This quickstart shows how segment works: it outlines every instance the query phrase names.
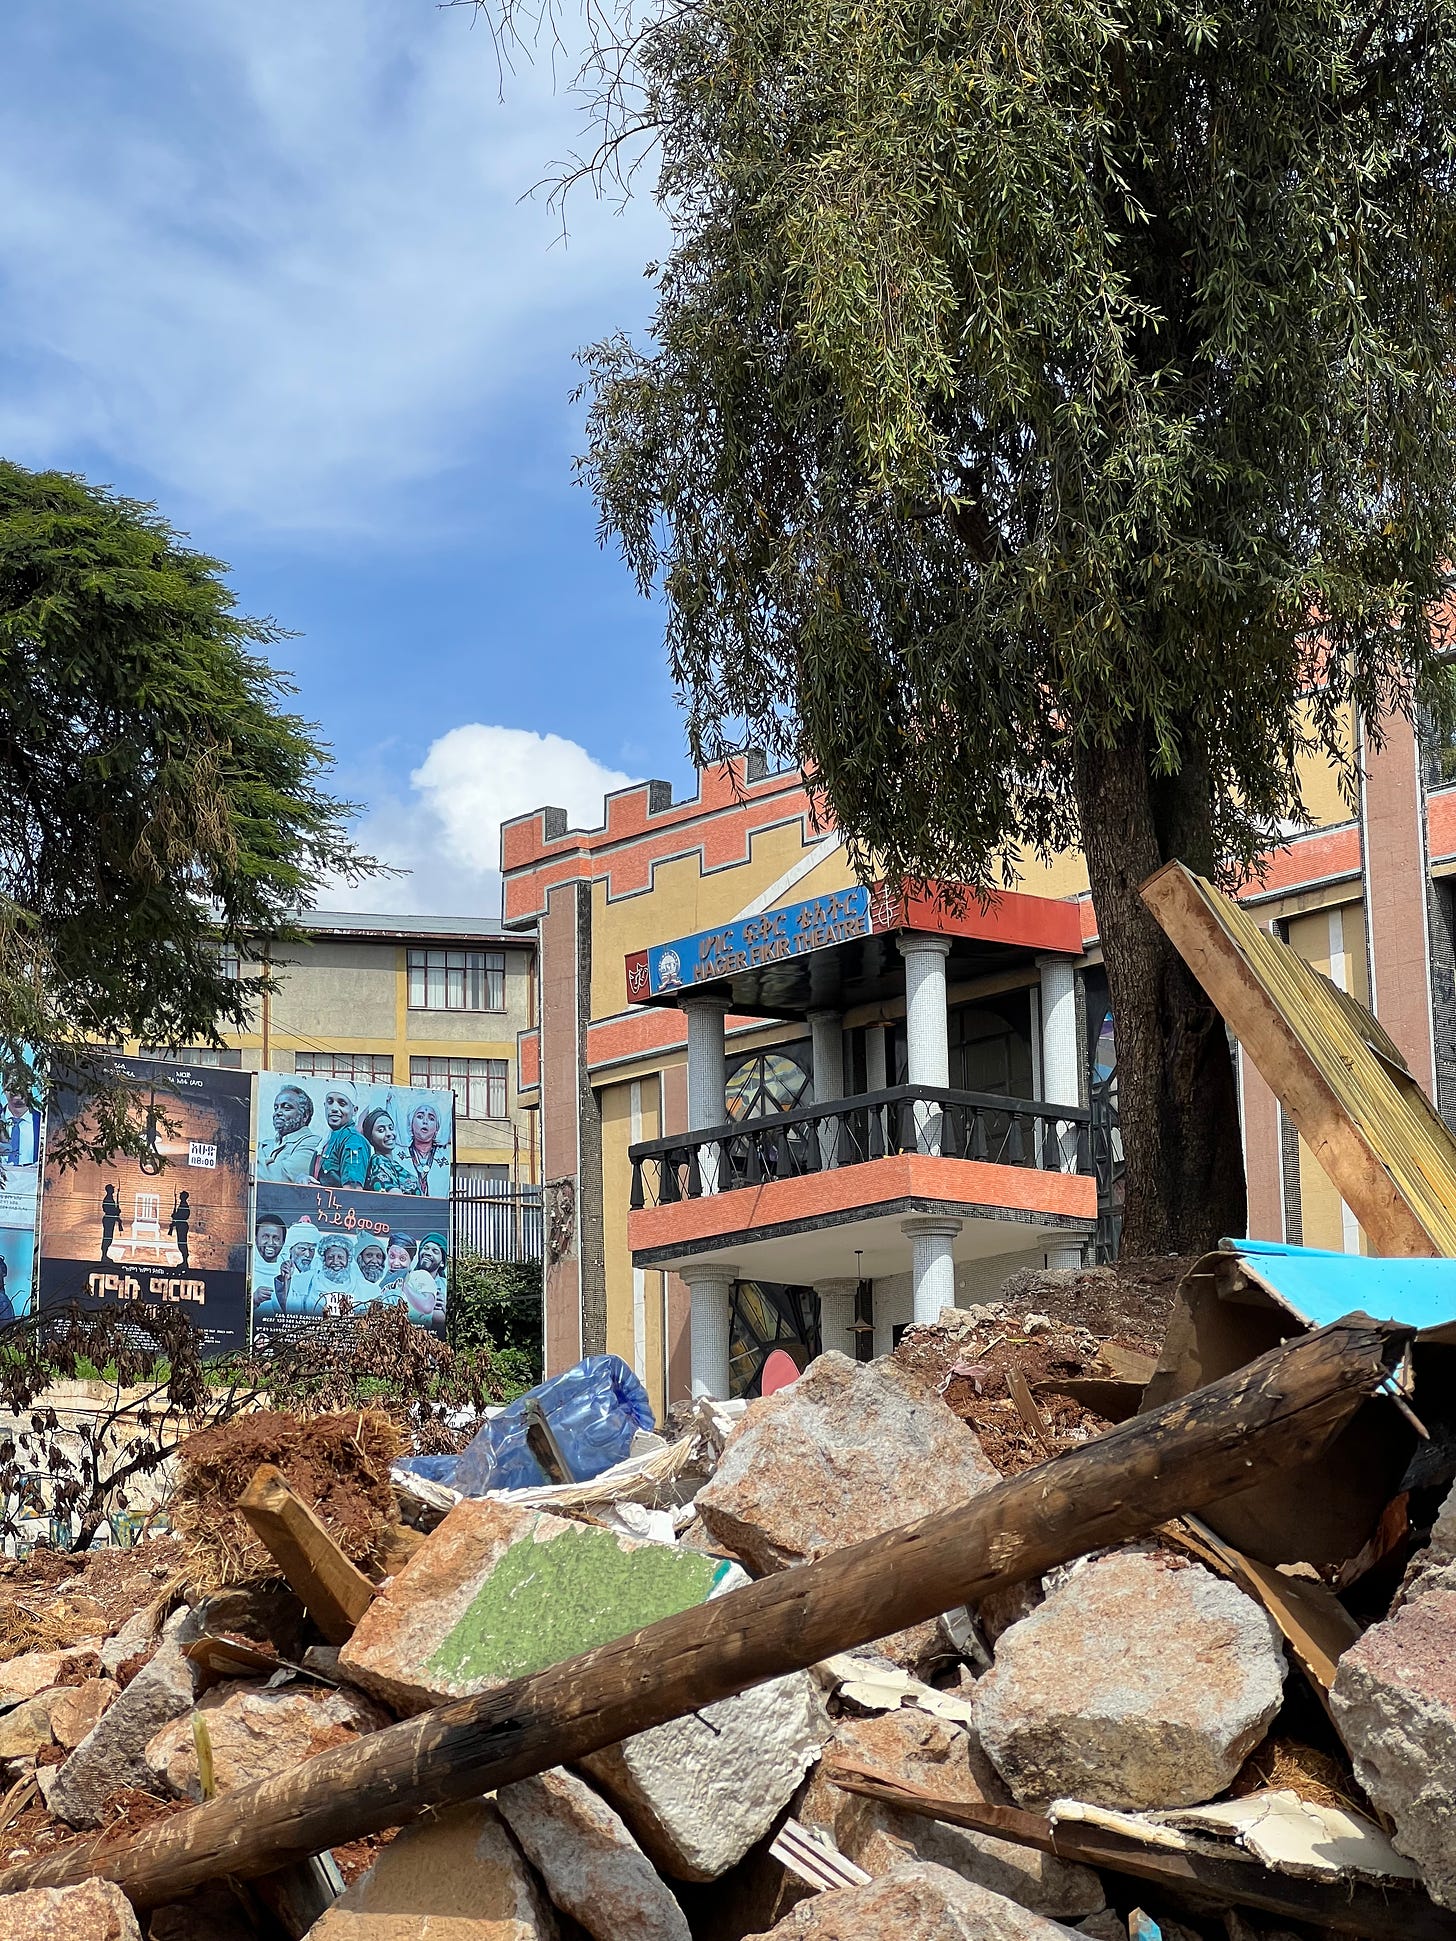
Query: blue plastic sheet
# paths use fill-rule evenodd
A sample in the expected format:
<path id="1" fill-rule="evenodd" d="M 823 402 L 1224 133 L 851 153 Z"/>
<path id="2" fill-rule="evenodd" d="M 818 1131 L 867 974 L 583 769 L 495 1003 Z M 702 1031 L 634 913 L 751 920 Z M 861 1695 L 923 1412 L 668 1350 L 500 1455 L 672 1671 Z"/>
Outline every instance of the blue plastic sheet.
<path id="1" fill-rule="evenodd" d="M 1456 1320 L 1456 1260 L 1445 1258 L 1374 1257 L 1301 1248 L 1285 1244 L 1243 1239 L 1227 1243 L 1243 1260 L 1248 1273 L 1296 1315 L 1317 1328 L 1353 1312 L 1363 1312 L 1376 1319 L 1400 1322 L 1423 1331 L 1449 1328 Z"/>
<path id="2" fill-rule="evenodd" d="M 467 1496 L 480 1496 L 491 1490 L 538 1487 L 550 1482 L 526 1443 L 525 1401 L 537 1401 L 577 1482 L 591 1480 L 627 1457 L 637 1430 L 654 1431 L 656 1423 L 647 1393 L 628 1365 L 614 1354 L 587 1357 L 570 1369 L 529 1391 L 492 1419 L 458 1456 L 417 1457 L 400 1462 L 399 1467 L 454 1489 Z"/>

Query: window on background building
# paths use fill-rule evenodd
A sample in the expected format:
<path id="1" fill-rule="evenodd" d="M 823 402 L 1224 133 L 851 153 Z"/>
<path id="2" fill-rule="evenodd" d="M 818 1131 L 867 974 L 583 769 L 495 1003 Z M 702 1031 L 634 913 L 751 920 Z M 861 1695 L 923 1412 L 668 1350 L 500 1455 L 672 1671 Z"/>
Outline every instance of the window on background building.
<path id="1" fill-rule="evenodd" d="M 242 971 L 240 953 L 233 946 L 221 945 L 218 949 L 218 962 L 220 971 L 225 978 L 234 979 L 240 978 Z"/>
<path id="2" fill-rule="evenodd" d="M 140 1055 L 145 1058 L 192 1067 L 240 1069 L 242 1065 L 242 1054 L 240 1050 L 208 1047 L 185 1047 L 170 1051 L 157 1047 L 143 1046 Z"/>
<path id="3" fill-rule="evenodd" d="M 294 1054 L 295 1075 L 328 1078 L 343 1078 L 363 1083 L 388 1084 L 394 1082 L 393 1055 L 343 1052 L 300 1052 Z"/>
<path id="4" fill-rule="evenodd" d="M 410 1060 L 410 1082 L 412 1086 L 454 1092 L 458 1117 L 473 1120 L 505 1120 L 508 1111 L 507 1094 L 508 1061 L 495 1059 L 415 1056 Z"/>
<path id="5" fill-rule="evenodd" d="M 508 1164 L 467 1162 L 457 1164 L 453 1170 L 457 1187 L 464 1184 L 472 1194 L 508 1196 L 511 1186 L 511 1170 Z"/>
<path id="6" fill-rule="evenodd" d="M 489 950 L 412 949 L 408 951 L 408 1004 L 411 1009 L 475 1011 L 503 1011 L 505 1007 L 505 952 Z"/>

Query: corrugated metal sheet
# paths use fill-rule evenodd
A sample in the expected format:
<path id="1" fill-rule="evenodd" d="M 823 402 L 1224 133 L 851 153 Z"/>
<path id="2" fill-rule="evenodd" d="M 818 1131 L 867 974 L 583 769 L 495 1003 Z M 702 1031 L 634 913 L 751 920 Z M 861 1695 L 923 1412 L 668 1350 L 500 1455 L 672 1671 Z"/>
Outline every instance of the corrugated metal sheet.
<path id="1" fill-rule="evenodd" d="M 1246 910 L 1180 864 L 1169 864 L 1142 886 L 1144 900 L 1211 997 L 1380 1252 L 1456 1256 L 1456 1140 L 1413 1079 L 1400 1052 L 1372 1014 L 1265 930 Z"/>

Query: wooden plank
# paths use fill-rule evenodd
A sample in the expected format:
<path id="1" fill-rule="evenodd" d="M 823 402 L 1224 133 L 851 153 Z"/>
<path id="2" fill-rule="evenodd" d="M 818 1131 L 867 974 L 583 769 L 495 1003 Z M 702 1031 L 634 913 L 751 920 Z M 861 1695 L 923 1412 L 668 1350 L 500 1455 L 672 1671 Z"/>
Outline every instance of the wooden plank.
<path id="1" fill-rule="evenodd" d="M 373 1600 L 376 1589 L 344 1553 L 310 1507 L 292 1491 L 282 1473 L 273 1465 L 261 1464 L 235 1506 L 263 1542 L 329 1644 L 343 1645 Z"/>
<path id="2" fill-rule="evenodd" d="M 1129 1836 L 1083 1821 L 1052 1822 L 1042 1816 L 1011 1808 L 937 1798 L 922 1789 L 861 1766 L 830 1759 L 821 1768 L 823 1775 L 843 1790 L 889 1802 L 911 1813 L 1023 1844 L 1065 1860 L 1104 1869 L 1231 1905 L 1255 1908 L 1335 1932 L 1364 1937 L 1369 1941 L 1456 1941 L 1456 1913 L 1436 1906 L 1422 1890 L 1402 1883 L 1361 1880 L 1317 1881 L 1274 1872 L 1246 1855 L 1224 1857 L 1141 1842 Z"/>
<path id="3" fill-rule="evenodd" d="M 1170 863 L 1141 885 L 1143 900 L 1210 997 L 1367 1233 L 1376 1252 L 1408 1256 L 1456 1255 L 1456 1143 L 1408 1075 L 1393 1066 L 1379 1025 L 1285 946 L 1265 934 L 1247 913 L 1178 863 Z"/>
<path id="4" fill-rule="evenodd" d="M 1410 1339 L 1410 1330 L 1356 1318 L 1299 1338 L 1202 1390 L 1139 1416 L 956 1507 L 730 1593 L 565 1662 L 322 1752 L 291 1769 L 155 1823 L 131 1836 L 102 1835 L 11 1866 L 0 1873 L 0 1892 L 66 1884 L 95 1875 L 117 1881 L 139 1907 L 176 1899 L 222 1873 L 247 1878 L 607 1747 L 637 1733 L 1027 1579 L 1088 1551 L 1123 1542 L 1251 1483 L 1267 1468 L 1308 1462 L 1321 1453 L 1362 1398 L 1385 1381 Z"/>

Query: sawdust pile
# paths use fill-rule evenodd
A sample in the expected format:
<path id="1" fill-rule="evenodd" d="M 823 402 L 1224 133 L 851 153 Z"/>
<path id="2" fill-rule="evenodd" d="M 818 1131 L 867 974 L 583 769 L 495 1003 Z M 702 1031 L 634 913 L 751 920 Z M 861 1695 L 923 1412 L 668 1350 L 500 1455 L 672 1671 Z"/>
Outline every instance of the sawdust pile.
<path id="1" fill-rule="evenodd" d="M 233 1506 L 261 1464 L 275 1464 L 296 1494 L 311 1507 L 347 1556 L 360 1564 L 370 1558 L 386 1527 L 398 1524 L 398 1510 L 390 1484 L 390 1465 L 405 1447 L 399 1428 L 385 1413 L 370 1410 L 302 1418 L 287 1413 L 257 1412 L 195 1435 L 180 1445 L 181 1481 L 168 1511 L 174 1529 L 184 1542 L 198 1588 L 213 1589 L 277 1575 L 277 1568 L 262 1544 Z"/>

